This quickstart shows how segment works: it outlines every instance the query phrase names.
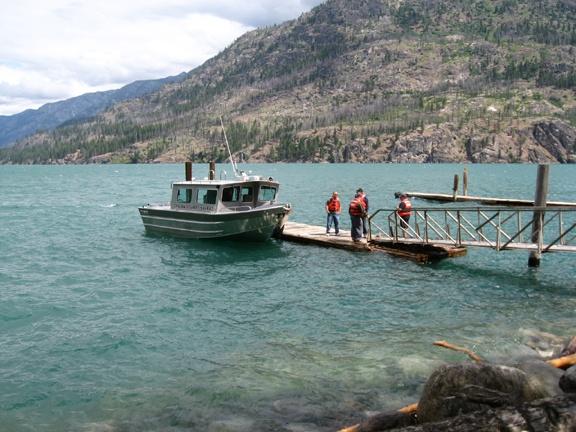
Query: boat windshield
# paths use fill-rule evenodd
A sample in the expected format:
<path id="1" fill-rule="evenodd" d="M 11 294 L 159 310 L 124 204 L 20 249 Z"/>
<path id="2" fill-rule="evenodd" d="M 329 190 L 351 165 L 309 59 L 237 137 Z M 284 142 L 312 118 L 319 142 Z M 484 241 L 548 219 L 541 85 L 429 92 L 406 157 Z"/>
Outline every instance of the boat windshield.
<path id="1" fill-rule="evenodd" d="M 275 187 L 263 185 L 260 188 L 258 200 L 261 201 L 272 201 L 275 199 L 276 195 L 276 189 Z"/>
<path id="2" fill-rule="evenodd" d="M 243 185 L 241 194 L 242 198 L 242 202 L 252 202 L 253 200 L 253 187 L 251 186 L 244 186 Z"/>
<path id="3" fill-rule="evenodd" d="M 236 186 L 232 187 L 227 187 L 223 189 L 222 196 L 222 201 L 225 202 L 236 202 L 240 200 L 241 192 L 240 193 L 240 188 L 239 186 Z"/>
<path id="4" fill-rule="evenodd" d="M 198 188 L 197 195 L 197 203 L 202 204 L 216 204 L 217 193 L 217 189 Z"/>
<path id="5" fill-rule="evenodd" d="M 193 190 L 189 189 L 179 188 L 177 194 L 177 202 L 180 203 L 190 203 L 192 199 L 192 191 Z"/>

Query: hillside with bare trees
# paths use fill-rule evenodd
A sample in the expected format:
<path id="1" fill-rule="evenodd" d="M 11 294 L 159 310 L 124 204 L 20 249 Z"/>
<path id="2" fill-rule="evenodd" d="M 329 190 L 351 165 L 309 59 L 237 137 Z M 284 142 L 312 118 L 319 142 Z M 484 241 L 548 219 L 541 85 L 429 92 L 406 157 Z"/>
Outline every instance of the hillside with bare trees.
<path id="1" fill-rule="evenodd" d="M 226 159 L 219 117 L 223 116 L 230 144 L 241 161 L 348 162 L 576 162 L 576 1 L 570 0 L 330 0 L 295 20 L 245 34 L 218 55 L 187 74 L 186 80 L 170 84 L 141 98 L 117 103 L 98 116 L 24 138 L 13 148 L 0 151 L 0 163 L 64 163 L 151 162 Z"/>

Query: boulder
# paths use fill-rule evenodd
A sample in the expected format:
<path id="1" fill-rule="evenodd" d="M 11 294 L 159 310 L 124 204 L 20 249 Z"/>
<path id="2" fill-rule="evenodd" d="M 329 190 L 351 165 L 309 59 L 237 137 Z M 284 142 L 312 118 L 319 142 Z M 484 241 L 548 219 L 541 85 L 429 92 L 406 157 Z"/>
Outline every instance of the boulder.
<path id="1" fill-rule="evenodd" d="M 517 368 L 505 366 L 479 363 L 463 363 L 442 366 L 432 373 L 425 386 L 417 411 L 419 422 L 424 423 L 441 421 L 454 416 L 481 410 L 489 406 L 502 406 L 522 402 L 527 402 L 551 396 L 549 390 L 537 380 L 533 380 L 524 372 Z"/>
<path id="2" fill-rule="evenodd" d="M 576 394 L 576 366 L 572 366 L 564 372 L 559 381 L 559 386 L 564 392 L 568 393 L 572 393 Z"/>
<path id="3" fill-rule="evenodd" d="M 542 399 L 514 407 L 510 406 L 499 408 L 491 408 L 471 413 L 459 415 L 439 422 L 423 424 L 396 429 L 393 432 L 504 432 L 523 431 L 546 432 L 571 432 L 576 430 L 576 402 L 570 397 L 557 397 L 556 398 Z"/>
<path id="4" fill-rule="evenodd" d="M 576 336 L 575 336 L 570 339 L 570 340 L 566 342 L 559 355 L 560 357 L 569 355 L 576 354 Z"/>

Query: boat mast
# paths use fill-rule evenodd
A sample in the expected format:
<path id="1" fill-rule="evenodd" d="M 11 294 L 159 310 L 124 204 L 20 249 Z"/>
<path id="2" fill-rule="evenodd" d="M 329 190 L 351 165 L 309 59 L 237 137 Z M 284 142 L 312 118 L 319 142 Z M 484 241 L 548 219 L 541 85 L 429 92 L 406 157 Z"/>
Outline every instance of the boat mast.
<path id="1" fill-rule="evenodd" d="M 226 145 L 229 155 L 230 160 L 236 177 L 241 177 L 241 176 L 238 171 L 236 163 L 232 155 L 228 141 L 225 129 L 222 118 L 222 116 L 220 116 L 220 120 L 225 140 Z"/>

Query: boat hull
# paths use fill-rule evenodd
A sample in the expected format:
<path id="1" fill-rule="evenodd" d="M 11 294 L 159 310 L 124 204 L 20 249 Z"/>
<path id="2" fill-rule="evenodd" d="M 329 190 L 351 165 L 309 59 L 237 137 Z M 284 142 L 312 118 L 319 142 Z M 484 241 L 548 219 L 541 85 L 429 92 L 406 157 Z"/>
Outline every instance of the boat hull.
<path id="1" fill-rule="evenodd" d="M 273 205 L 244 211 L 215 213 L 205 213 L 174 209 L 167 206 L 147 206 L 139 208 L 143 223 L 148 232 L 164 233 L 179 237 L 199 239 L 226 238 L 235 238 L 258 241 L 265 240 L 277 233 L 281 232 L 290 211 L 289 207 L 283 205 Z"/>

